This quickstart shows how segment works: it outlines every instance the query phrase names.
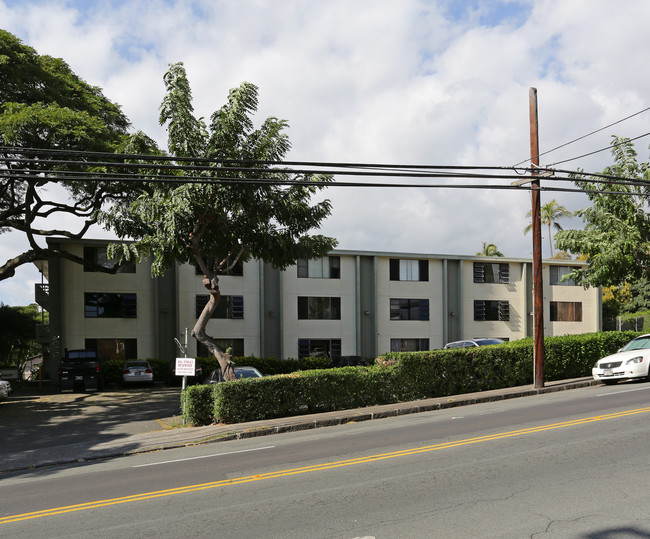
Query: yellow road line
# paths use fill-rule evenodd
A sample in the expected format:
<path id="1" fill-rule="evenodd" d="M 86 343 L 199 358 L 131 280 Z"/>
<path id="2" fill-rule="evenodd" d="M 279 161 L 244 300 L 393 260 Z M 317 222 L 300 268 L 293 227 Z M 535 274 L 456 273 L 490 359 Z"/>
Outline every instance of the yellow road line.
<path id="1" fill-rule="evenodd" d="M 650 412 L 650 407 L 636 409 L 534 427 L 454 441 L 368 456 L 272 472 L 174 488 L 103 500 L 96 501 L 22 514 L 0 517 L 0 525 L 20 521 L 121 504 L 192 492 L 271 479 L 368 463 L 468 445 L 537 433 L 552 430 L 588 424 L 601 421 L 621 418 Z"/>

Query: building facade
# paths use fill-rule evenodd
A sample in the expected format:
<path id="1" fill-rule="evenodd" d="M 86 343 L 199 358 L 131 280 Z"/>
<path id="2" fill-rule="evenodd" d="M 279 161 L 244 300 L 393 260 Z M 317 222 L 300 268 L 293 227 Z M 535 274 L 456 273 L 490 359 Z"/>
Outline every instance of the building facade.
<path id="1" fill-rule="evenodd" d="M 373 358 L 384 352 L 426 350 L 444 347 L 447 342 L 468 338 L 495 337 L 510 341 L 532 336 L 532 262 L 526 259 L 334 250 L 329 256 L 299 263 L 281 272 L 258 260 L 250 260 L 219 279 L 223 298 L 206 331 L 235 355 L 288 358 L 323 355 Z M 36 300 L 51 313 L 48 337 L 54 367 L 65 349 L 94 348 L 104 357 L 131 358 L 156 358 L 173 360 L 178 353 L 173 338 L 183 341 L 186 331 L 192 329 L 208 297 L 201 277 L 189 263 L 172 268 L 161 278 L 151 278 L 149 263 L 126 266 L 116 274 L 96 272 L 64 259 L 52 259 L 39 265 L 48 282 L 37 286 Z M 562 277 L 584 262 L 547 260 L 543 264 L 544 300 L 544 331 L 547 336 L 592 332 L 601 330 L 601 294 L 598 288 L 585 289 Z M 87 240 L 76 242 L 53 240 L 84 259 L 106 264 L 106 241 Z M 192 337 L 188 341 L 188 355 L 205 355 Z"/>

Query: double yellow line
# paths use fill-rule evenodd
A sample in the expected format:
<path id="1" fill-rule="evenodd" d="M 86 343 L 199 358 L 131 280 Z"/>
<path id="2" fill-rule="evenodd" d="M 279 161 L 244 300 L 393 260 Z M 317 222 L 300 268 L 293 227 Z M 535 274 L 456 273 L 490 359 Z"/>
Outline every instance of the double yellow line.
<path id="1" fill-rule="evenodd" d="M 288 469 L 237 478 L 192 485 L 116 498 L 101 500 L 28 513 L 0 517 L 0 525 L 26 520 L 58 515 L 73 512 L 176 495 L 210 489 L 308 473 L 402 457 L 446 449 L 542 432 L 587 424 L 600 421 L 621 418 L 650 412 L 650 407 L 642 408 L 535 427 L 426 446 L 357 458 L 313 465 L 299 468 Z"/>

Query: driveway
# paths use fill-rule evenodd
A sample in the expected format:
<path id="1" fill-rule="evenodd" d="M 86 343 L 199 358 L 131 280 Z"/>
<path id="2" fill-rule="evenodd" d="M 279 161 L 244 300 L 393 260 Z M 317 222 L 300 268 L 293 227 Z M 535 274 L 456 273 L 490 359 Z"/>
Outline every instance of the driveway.
<path id="1" fill-rule="evenodd" d="M 156 385 L 151 388 L 138 387 L 109 389 L 100 392 L 76 393 L 56 393 L 51 390 L 18 389 L 10 399 L 0 402 L 0 454 L 28 451 L 66 445 L 105 442 L 128 435 L 162 430 L 183 424 L 180 415 L 180 388 L 170 388 Z"/>

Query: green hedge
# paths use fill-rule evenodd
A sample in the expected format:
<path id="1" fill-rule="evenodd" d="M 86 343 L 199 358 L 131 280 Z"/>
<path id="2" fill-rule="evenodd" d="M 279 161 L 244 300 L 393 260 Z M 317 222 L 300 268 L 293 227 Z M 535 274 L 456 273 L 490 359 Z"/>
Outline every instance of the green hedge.
<path id="1" fill-rule="evenodd" d="M 211 423 L 216 417 L 224 424 L 351 408 L 467 393 L 533 383 L 532 338 L 516 342 L 479 348 L 440 350 L 424 352 L 386 354 L 377 359 L 376 365 L 369 367 L 352 367 L 296 372 L 292 374 L 222 383 L 200 393 L 201 399 L 212 400 L 211 415 L 204 414 L 207 404 L 201 401 L 201 417 L 188 415 L 185 420 L 196 425 Z M 545 338 L 545 381 L 590 376 L 593 364 L 600 358 L 613 352 L 639 334 L 635 332 L 603 332 L 592 334 Z"/>
<path id="2" fill-rule="evenodd" d="M 243 357 L 235 357 L 231 360 L 238 366 L 250 366 L 257 369 L 266 376 L 271 375 L 292 373 L 297 371 L 319 369 L 326 369 L 332 366 L 330 359 L 319 357 L 309 357 L 301 359 L 281 359 L 273 357 L 265 358 L 260 358 L 253 356 L 247 356 Z M 216 358 L 212 357 L 200 357 L 196 359 L 203 369 L 203 374 L 206 378 L 211 371 L 220 368 L 219 364 Z"/>

